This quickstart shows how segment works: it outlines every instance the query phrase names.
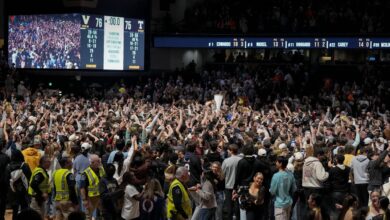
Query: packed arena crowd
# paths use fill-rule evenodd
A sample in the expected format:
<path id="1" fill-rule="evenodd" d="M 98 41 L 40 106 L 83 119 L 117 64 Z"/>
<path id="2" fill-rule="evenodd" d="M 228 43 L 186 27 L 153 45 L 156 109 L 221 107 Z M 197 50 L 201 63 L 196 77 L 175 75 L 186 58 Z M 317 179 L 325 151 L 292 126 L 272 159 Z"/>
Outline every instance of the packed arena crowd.
<path id="1" fill-rule="evenodd" d="M 77 18 L 71 15 L 63 15 L 57 18 L 53 18 L 52 16 L 44 15 L 35 16 L 29 15 L 11 16 L 9 24 L 9 33 L 8 50 L 10 54 L 8 63 L 15 65 L 18 68 L 29 68 L 46 69 L 50 68 L 59 69 L 65 68 L 72 69 L 80 67 L 80 24 Z"/>
<path id="2" fill-rule="evenodd" d="M 26 83 L 14 78 L 15 69 L 2 68 L 7 82 L 2 90 L 0 133 L 0 215 L 2 219 L 7 208 L 13 210 L 13 219 L 100 219 L 249 219 L 385 219 L 389 216 L 390 176 L 390 130 L 388 105 L 389 89 L 380 79 L 380 75 L 375 75 L 376 80 L 370 80 L 376 70 L 368 65 L 360 70 L 364 72 L 362 82 L 335 82 L 329 79 L 313 86 L 307 66 L 303 64 L 291 64 L 283 67 L 260 66 L 251 69 L 242 64 L 230 72 L 221 69 L 205 69 L 189 79 L 187 74 L 174 73 L 170 76 L 152 78 L 131 87 L 123 83 L 103 93 L 95 91 L 83 97 L 76 94 L 63 94 L 43 89 L 31 90 Z M 216 93 L 223 96 L 222 103 L 213 99 Z"/>

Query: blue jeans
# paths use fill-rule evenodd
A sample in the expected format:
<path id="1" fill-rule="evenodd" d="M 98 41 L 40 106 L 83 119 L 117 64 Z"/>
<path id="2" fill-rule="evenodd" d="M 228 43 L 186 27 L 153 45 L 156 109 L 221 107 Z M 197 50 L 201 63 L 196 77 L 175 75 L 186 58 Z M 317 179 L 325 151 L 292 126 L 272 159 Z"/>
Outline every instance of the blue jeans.
<path id="1" fill-rule="evenodd" d="M 240 220 L 246 220 L 247 219 L 246 216 L 246 210 L 241 208 L 240 209 Z M 241 202 L 239 199 L 239 203 L 241 206 Z"/>
<path id="2" fill-rule="evenodd" d="M 208 208 L 203 208 L 199 210 L 199 218 L 200 216 L 199 220 L 215 220 L 215 216 L 216 208 L 212 208 L 206 209 Z"/>
<path id="3" fill-rule="evenodd" d="M 223 218 L 223 206 L 225 198 L 224 193 L 223 191 L 217 191 L 216 194 L 216 198 L 217 206 L 216 211 L 215 215 L 216 213 L 216 218 L 214 219 L 218 220 L 222 220 Z"/>
<path id="4" fill-rule="evenodd" d="M 84 208 L 82 200 L 81 196 L 80 187 L 81 189 L 80 185 L 81 187 L 81 182 L 80 180 L 76 180 L 76 187 L 78 198 L 79 205 L 80 209 L 80 211 L 85 212 L 85 206 Z"/>
<path id="5" fill-rule="evenodd" d="M 47 206 L 46 212 L 47 216 L 51 217 L 52 218 L 56 216 L 55 213 L 54 197 L 54 193 L 50 193 L 52 194 L 49 194 L 49 197 L 47 201 L 47 205 L 46 208 Z"/>

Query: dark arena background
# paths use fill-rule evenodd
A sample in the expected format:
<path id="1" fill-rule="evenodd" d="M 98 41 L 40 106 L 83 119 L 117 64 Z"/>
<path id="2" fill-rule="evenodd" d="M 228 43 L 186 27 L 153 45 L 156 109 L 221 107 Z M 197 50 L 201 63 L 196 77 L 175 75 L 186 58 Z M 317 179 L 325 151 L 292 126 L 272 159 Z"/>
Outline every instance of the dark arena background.
<path id="1" fill-rule="evenodd" d="M 59 220 L 65 219 L 210 220 L 352 220 L 390 220 L 390 196 L 390 0 L 257 0 L 42 0 L 36 1 L 0 0 L 0 219 Z"/>

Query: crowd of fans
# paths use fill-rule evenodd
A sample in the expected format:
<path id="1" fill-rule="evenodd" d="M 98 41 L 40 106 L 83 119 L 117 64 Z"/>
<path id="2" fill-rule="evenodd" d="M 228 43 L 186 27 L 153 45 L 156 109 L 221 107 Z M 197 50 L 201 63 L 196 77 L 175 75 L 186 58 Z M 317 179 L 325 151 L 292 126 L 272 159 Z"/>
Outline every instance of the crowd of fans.
<path id="1" fill-rule="evenodd" d="M 60 69 L 64 68 L 69 69 L 78 68 L 80 65 L 80 24 L 77 18 L 70 14 L 66 15 L 59 15 L 55 17 L 51 15 L 19 15 L 10 17 L 8 43 L 9 58 L 8 62 L 18 68 L 35 68 L 39 69 L 56 68 Z"/>
<path id="2" fill-rule="evenodd" d="M 76 94 L 62 94 L 42 89 L 31 90 L 26 83 L 14 78 L 15 70 L 10 68 L 2 94 L 0 132 L 1 145 L 0 166 L 0 216 L 4 217 L 5 208 L 12 208 L 14 219 L 34 218 L 65 219 L 229 219 L 387 219 L 389 200 L 390 149 L 388 145 L 390 130 L 388 104 L 389 88 L 380 80 L 381 75 L 374 75 L 375 69 L 371 66 L 362 66 L 363 82 L 335 82 L 329 79 L 314 85 L 308 67 L 303 64 L 291 64 L 282 67 L 237 65 L 235 70 L 208 69 L 194 75 L 188 75 L 177 72 L 170 75 L 151 78 L 131 86 L 122 83 L 104 93 L 92 92 L 83 97 Z M 221 106 L 213 100 L 216 93 L 224 96 Z"/>
<path id="3" fill-rule="evenodd" d="M 361 33 L 365 34 L 376 33 L 386 33 L 389 29 L 387 10 L 390 8 L 388 2 L 382 0 L 370 1 L 357 0 L 337 1 L 333 0 L 324 2 L 316 0 L 296 1 L 288 0 L 266 1 L 228 1 L 212 0 L 214 1 L 204 1 L 198 2 L 186 10 L 184 21 L 175 31 L 182 32 L 202 32 L 206 31 L 212 33 L 250 33 L 254 34 L 269 33 L 322 33 L 326 34 L 345 33 Z M 200 19 L 205 22 L 198 22 Z"/>

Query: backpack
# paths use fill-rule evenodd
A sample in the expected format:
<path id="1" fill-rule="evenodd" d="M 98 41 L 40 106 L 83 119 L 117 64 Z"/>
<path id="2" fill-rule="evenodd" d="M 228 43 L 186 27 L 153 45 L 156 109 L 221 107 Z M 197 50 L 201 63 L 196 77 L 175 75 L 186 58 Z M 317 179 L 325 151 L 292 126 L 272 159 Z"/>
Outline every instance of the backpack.
<path id="1" fill-rule="evenodd" d="M 18 192 L 23 193 L 27 191 L 28 187 L 28 180 L 23 171 L 23 167 L 25 163 L 22 163 L 20 167 L 10 173 L 10 189 L 14 192 Z"/>

